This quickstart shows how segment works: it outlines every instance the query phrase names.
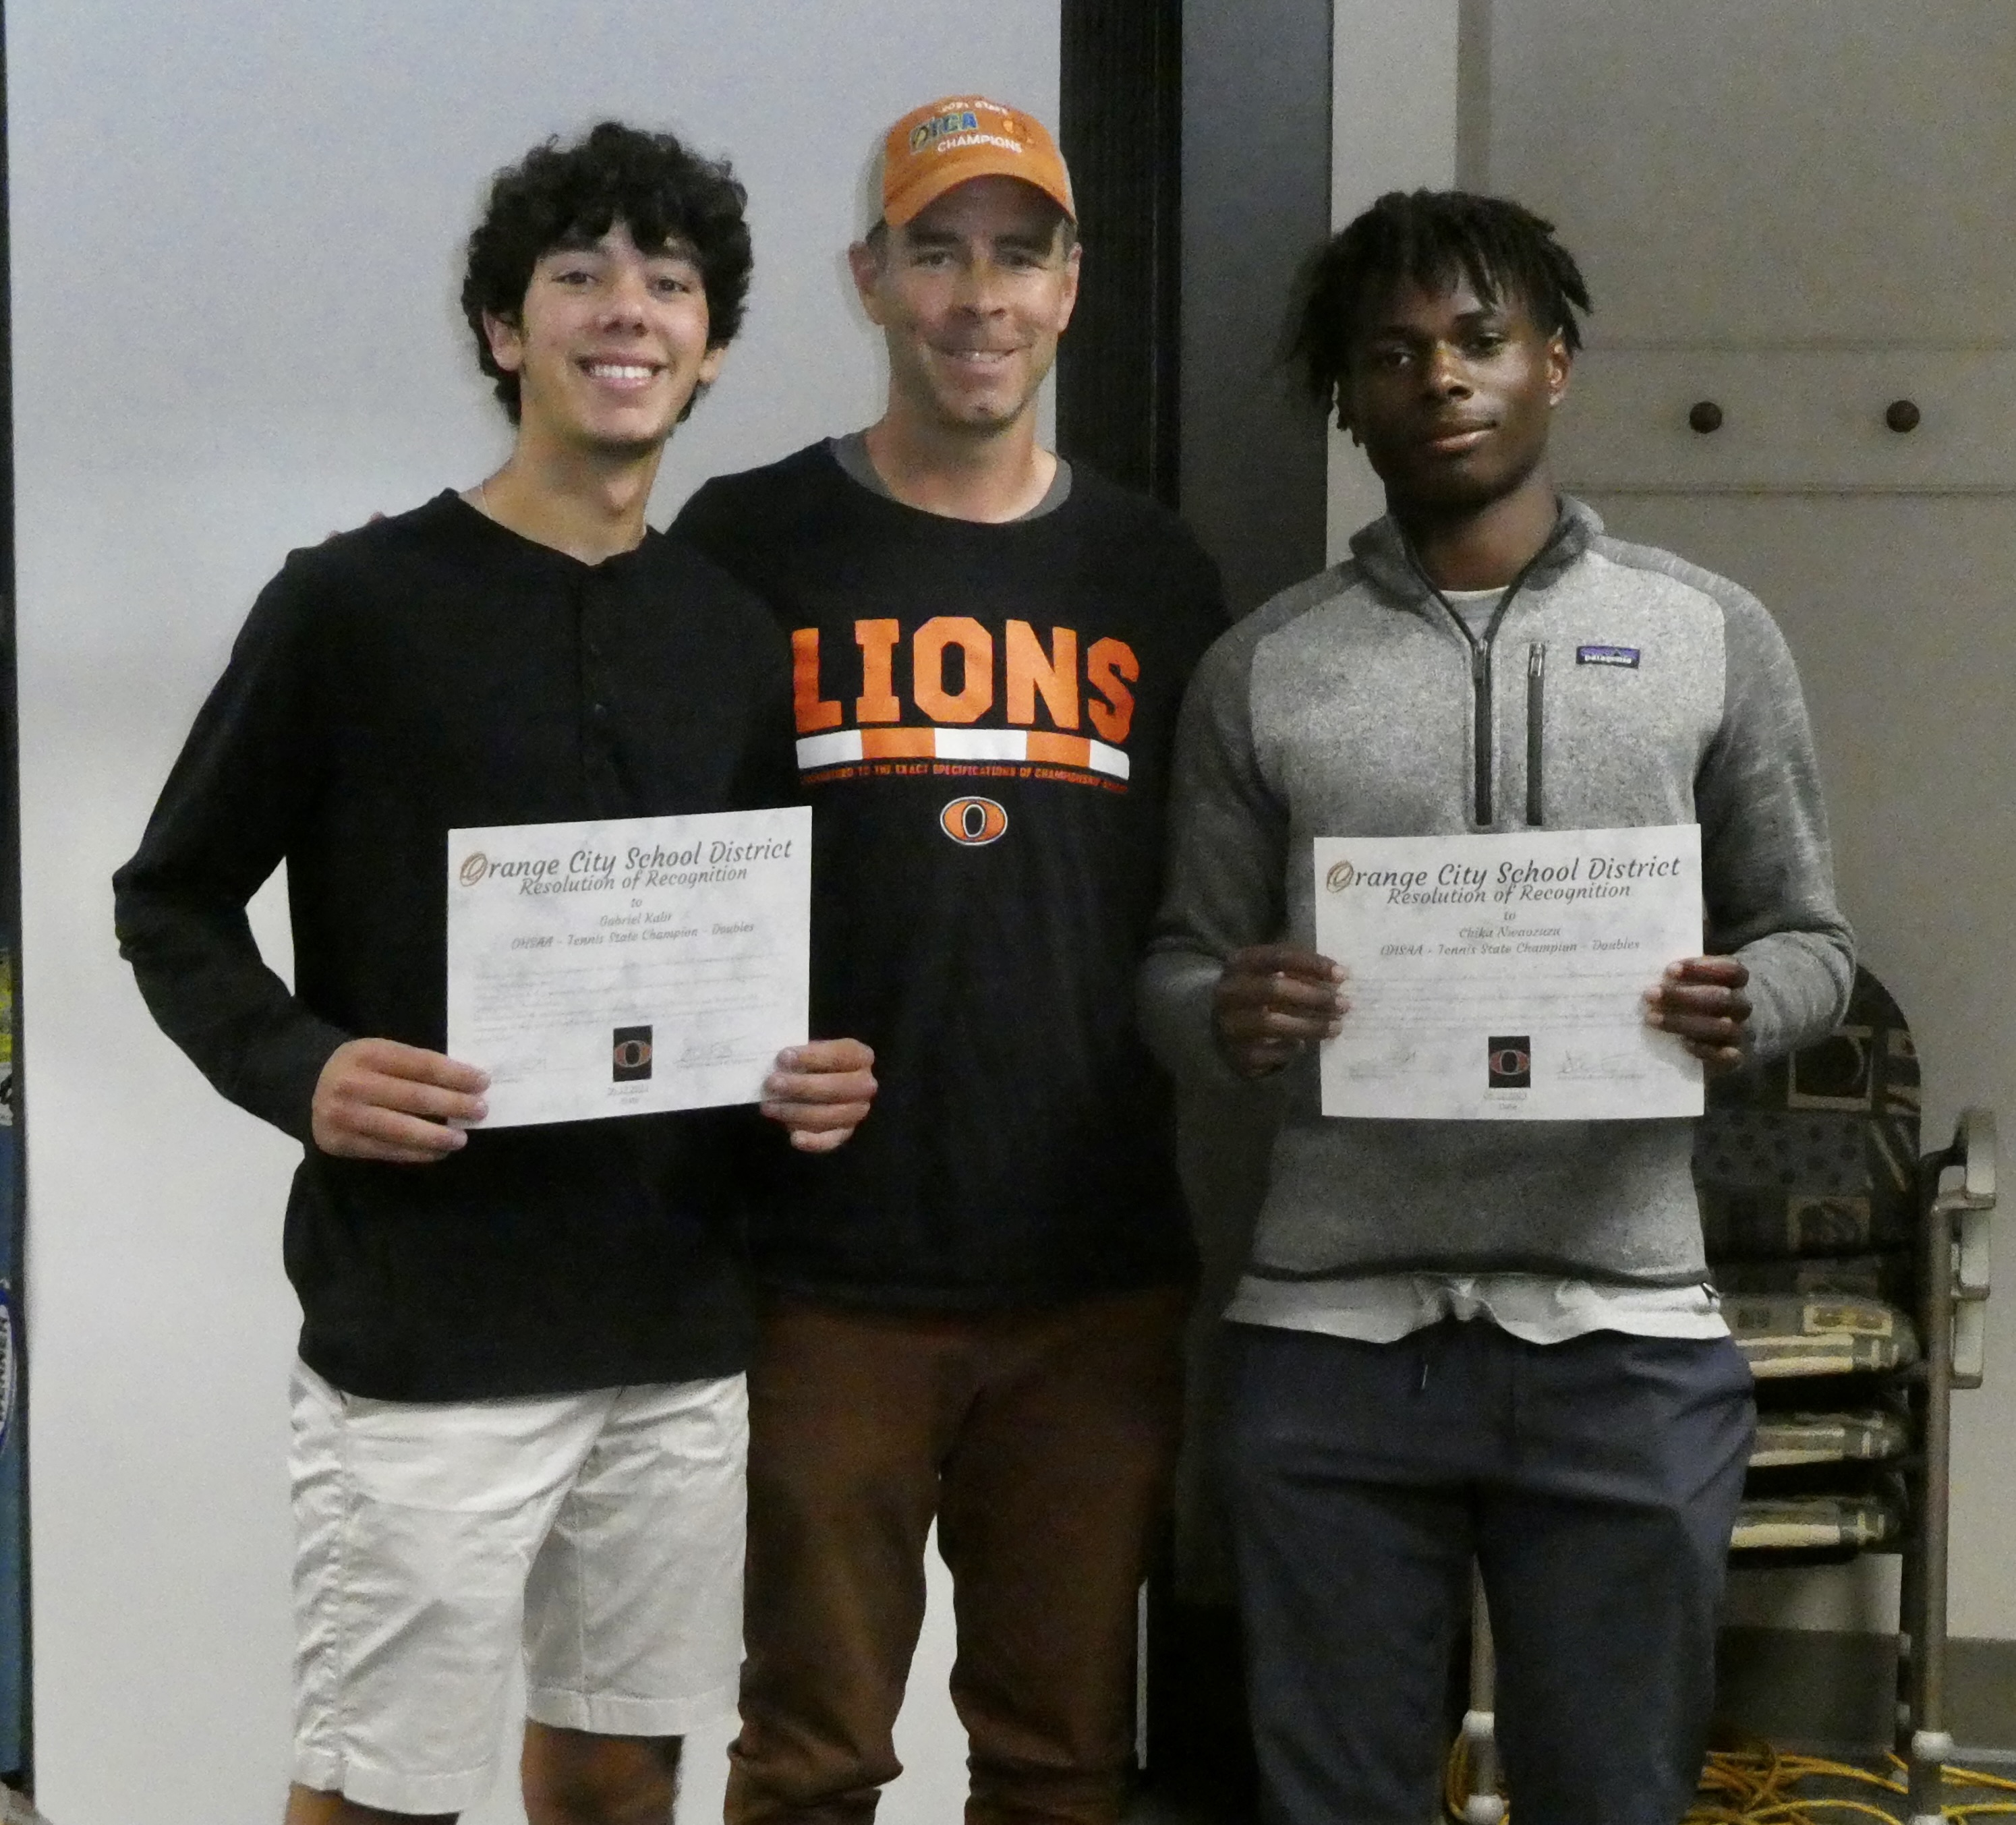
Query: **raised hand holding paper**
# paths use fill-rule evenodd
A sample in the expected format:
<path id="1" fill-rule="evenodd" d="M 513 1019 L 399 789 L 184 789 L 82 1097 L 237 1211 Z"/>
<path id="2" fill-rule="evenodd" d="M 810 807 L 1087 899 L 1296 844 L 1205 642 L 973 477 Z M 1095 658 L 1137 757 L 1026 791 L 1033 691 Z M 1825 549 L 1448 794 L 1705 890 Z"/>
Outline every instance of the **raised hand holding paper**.
<path id="1" fill-rule="evenodd" d="M 1676 1038 L 1647 1026 L 1642 997 L 1668 964 L 1702 949 L 1699 828 L 1697 825 L 1407 838 L 1316 839 L 1314 846 L 1316 947 L 1351 970 L 1351 1008 L 1339 1035 L 1319 1048 L 1321 1104 L 1324 1115 L 1460 1120 L 1589 1120 L 1699 1115 L 1703 1107 L 1701 1067 Z"/>
<path id="2" fill-rule="evenodd" d="M 490 1074 L 488 1128 L 756 1102 L 776 1053 L 808 1035 L 811 810 L 797 807 L 756 812 L 464 829 L 450 832 L 448 848 L 448 1052 Z"/>

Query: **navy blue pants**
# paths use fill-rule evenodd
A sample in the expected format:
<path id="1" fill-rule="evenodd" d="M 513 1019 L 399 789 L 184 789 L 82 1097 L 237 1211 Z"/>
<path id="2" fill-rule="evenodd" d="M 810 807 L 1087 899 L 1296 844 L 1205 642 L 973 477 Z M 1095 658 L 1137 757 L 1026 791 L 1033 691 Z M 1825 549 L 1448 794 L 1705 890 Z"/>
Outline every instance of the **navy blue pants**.
<path id="1" fill-rule="evenodd" d="M 1648 1339 L 1602 1331 L 1557 1345 L 1530 1345 L 1487 1322 L 1450 1319 L 1383 1345 L 1256 1326 L 1229 1326 L 1231 1402 L 1224 1449 L 1266 1825 L 1420 1825 L 1436 1816 L 1450 1655 L 1467 1615 L 1472 1560 L 1481 1568 L 1498 1653 L 1496 1724 L 1517 1825 L 1674 1825 L 1694 1794 L 1712 1699 L 1714 1640 L 1730 1536 L 1755 1423 L 1751 1377 L 1730 1341 Z"/>

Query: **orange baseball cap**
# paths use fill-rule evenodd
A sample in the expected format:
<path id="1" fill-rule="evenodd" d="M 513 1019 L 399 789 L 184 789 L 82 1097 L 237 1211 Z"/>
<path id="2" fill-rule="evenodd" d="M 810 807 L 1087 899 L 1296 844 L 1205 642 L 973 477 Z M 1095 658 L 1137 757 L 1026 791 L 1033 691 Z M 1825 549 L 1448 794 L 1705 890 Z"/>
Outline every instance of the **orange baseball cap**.
<path id="1" fill-rule="evenodd" d="M 1051 135 L 1031 115 L 985 98 L 953 96 L 942 99 L 906 113 L 890 131 L 884 144 L 880 181 L 881 219 L 894 227 L 906 223 L 949 190 L 974 178 L 1004 175 L 1028 182 L 1051 198 L 1075 222 L 1076 217 L 1068 172 Z"/>

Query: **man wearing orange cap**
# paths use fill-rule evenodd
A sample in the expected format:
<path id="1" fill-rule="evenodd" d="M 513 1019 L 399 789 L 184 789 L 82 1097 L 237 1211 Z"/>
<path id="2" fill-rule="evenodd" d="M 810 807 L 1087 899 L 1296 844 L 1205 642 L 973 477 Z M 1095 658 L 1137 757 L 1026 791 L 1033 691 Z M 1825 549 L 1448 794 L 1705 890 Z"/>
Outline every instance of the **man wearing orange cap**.
<path id="1" fill-rule="evenodd" d="M 976 97 L 949 97 L 908 115 L 887 135 L 869 229 L 849 255 L 861 303 L 888 347 L 887 409 L 875 425 L 700 490 L 678 528 L 770 603 L 794 643 L 800 777 L 815 806 L 815 1018 L 870 1042 L 883 1087 L 875 1115 L 841 1155 L 780 1163 L 751 1227 L 765 1308 L 752 1388 L 747 1658 L 727 1806 L 731 1821 L 866 1820 L 898 1766 L 891 1736 L 924 1608 L 923 1557 L 933 1519 L 956 1590 L 959 1650 L 952 1693 L 971 1738 L 970 1821 L 1112 1820 L 1124 1796 L 1136 1589 L 1175 1448 L 1191 1248 L 1174 1169 L 1168 1093 L 1135 1032 L 1131 984 L 1157 893 L 1169 749 L 1183 685 L 1224 617 L 1213 567 L 1173 516 L 1039 446 L 1037 397 L 1075 300 L 1081 254 L 1069 176 L 1048 133 L 1024 112 Z"/>

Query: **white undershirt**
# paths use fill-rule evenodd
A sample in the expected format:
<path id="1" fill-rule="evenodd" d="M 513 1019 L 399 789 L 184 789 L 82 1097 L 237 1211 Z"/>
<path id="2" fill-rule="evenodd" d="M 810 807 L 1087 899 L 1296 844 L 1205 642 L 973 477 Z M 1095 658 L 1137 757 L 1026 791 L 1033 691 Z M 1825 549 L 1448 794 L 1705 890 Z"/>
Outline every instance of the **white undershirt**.
<path id="1" fill-rule="evenodd" d="M 1287 1281 L 1244 1276 L 1223 1316 L 1231 1321 L 1315 1332 L 1366 1342 L 1387 1344 L 1449 1316 L 1465 1322 L 1481 1316 L 1526 1342 L 1558 1343 L 1600 1330 L 1646 1337 L 1707 1339 L 1728 1336 L 1718 1296 L 1706 1283 L 1672 1288 L 1629 1287 L 1521 1272 L 1481 1274 L 1395 1273 L 1317 1281 Z"/>

